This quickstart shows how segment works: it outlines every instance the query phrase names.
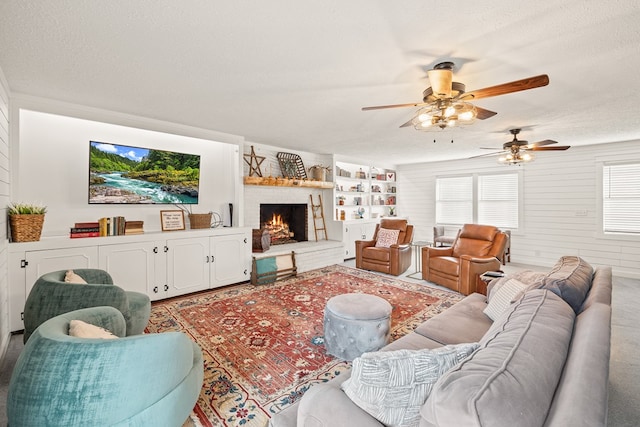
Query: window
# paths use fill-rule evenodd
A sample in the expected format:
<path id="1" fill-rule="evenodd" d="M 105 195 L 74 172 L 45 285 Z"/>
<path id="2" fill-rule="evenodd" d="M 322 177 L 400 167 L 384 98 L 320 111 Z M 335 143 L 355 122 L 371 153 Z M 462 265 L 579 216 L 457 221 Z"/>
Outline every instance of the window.
<path id="1" fill-rule="evenodd" d="M 604 232 L 632 233 L 640 233 L 640 163 L 630 163 L 626 164 L 603 164 L 603 228 Z"/>
<path id="2" fill-rule="evenodd" d="M 478 193 L 477 202 L 477 223 L 494 225 L 501 228 L 517 229 L 519 224 L 518 217 L 518 173 L 508 173 L 510 174 L 486 175 L 479 175 L 477 182 Z"/>
<path id="3" fill-rule="evenodd" d="M 495 174 L 479 174 L 450 177 L 437 177 L 436 182 L 436 223 L 441 224 L 452 224 L 477 223 L 494 225 L 500 228 L 518 229 L 519 223 L 519 172 L 514 172 Z"/>
<path id="4" fill-rule="evenodd" d="M 436 178 L 436 222 L 439 224 L 461 224 L 473 222 L 473 176 L 461 176 L 455 177 Z"/>

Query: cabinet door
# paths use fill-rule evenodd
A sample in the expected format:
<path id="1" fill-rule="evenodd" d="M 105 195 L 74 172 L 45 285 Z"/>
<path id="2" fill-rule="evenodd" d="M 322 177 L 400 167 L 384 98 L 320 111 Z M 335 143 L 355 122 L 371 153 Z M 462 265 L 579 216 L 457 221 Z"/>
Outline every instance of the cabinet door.
<path id="1" fill-rule="evenodd" d="M 162 298 L 166 292 L 166 286 L 164 261 L 165 255 L 163 251 L 164 245 L 162 241 L 156 242 L 142 242 L 100 246 L 98 251 L 100 268 L 106 271 L 112 276 L 114 284 L 128 291 L 134 291 L 146 294 L 152 299 Z"/>
<path id="2" fill-rule="evenodd" d="M 168 296 L 174 296 L 209 289 L 210 278 L 209 269 L 210 264 L 209 241 L 210 237 L 202 237 L 198 238 L 178 239 L 167 240 L 167 272 Z"/>
<path id="3" fill-rule="evenodd" d="M 98 268 L 98 250 L 95 245 L 90 247 L 71 248 L 47 250 L 31 251 L 25 253 L 26 267 L 25 277 L 26 281 L 25 295 L 28 295 L 36 280 L 43 274 L 59 270 L 64 270 L 80 268 Z"/>
<path id="4" fill-rule="evenodd" d="M 249 234 L 237 234 L 211 237 L 211 254 L 213 262 L 211 266 L 211 288 L 249 280 L 250 276 L 250 257 L 251 259 L 250 244 L 251 240 Z"/>

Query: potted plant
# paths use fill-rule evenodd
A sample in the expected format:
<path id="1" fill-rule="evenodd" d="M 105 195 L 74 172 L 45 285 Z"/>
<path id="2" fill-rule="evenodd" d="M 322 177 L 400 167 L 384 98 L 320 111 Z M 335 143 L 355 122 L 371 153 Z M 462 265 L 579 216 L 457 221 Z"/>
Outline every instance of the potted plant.
<path id="1" fill-rule="evenodd" d="M 24 242 L 39 241 L 41 234 L 44 221 L 44 216 L 46 212 L 46 206 L 37 204 L 21 203 L 10 203 L 8 207 L 8 211 L 11 233 L 11 240 L 14 242 Z"/>

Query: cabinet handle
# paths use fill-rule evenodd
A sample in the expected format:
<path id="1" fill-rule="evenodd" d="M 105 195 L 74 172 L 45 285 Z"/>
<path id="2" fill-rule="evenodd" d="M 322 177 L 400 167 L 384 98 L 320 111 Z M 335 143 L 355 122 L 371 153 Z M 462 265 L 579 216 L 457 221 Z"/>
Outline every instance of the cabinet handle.
<path id="1" fill-rule="evenodd" d="M 158 293 L 158 288 L 156 285 L 153 289 L 154 294 L 155 293 Z"/>
<path id="2" fill-rule="evenodd" d="M 168 246 L 165 245 L 164 247 L 164 251 L 165 253 L 168 252 L 169 249 Z"/>
<path id="3" fill-rule="evenodd" d="M 169 290 L 169 287 L 166 283 L 164 286 L 164 290 L 167 291 Z"/>
<path id="4" fill-rule="evenodd" d="M 244 238 L 244 243 L 247 243 L 248 242 L 247 238 Z"/>
<path id="5" fill-rule="evenodd" d="M 244 275 L 247 275 L 248 271 L 246 268 L 244 271 Z"/>
<path id="6" fill-rule="evenodd" d="M 153 249 L 153 253 L 157 254 L 158 252 L 158 247 L 154 247 Z"/>
<path id="7" fill-rule="evenodd" d="M 211 256 L 211 262 L 213 263 L 215 260 L 215 258 L 212 254 Z"/>

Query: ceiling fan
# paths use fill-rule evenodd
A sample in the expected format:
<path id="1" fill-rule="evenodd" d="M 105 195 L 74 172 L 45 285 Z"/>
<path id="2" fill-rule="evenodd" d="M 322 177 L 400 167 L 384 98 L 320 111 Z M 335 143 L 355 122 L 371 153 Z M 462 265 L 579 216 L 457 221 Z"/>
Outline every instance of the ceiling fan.
<path id="1" fill-rule="evenodd" d="M 528 143 L 527 141 L 517 139 L 517 135 L 520 133 L 521 129 L 517 128 L 509 131 L 513 136 L 512 140 L 503 144 L 503 150 L 497 152 L 474 156 L 471 158 L 501 155 L 498 159 L 499 163 L 512 164 L 517 164 L 527 162 L 533 160 L 534 156 L 527 152 L 531 151 L 563 151 L 569 149 L 571 146 L 549 146 L 553 144 L 557 144 L 557 141 L 549 140 L 549 139 L 533 143 Z M 497 150 L 497 148 L 481 147 L 481 149 L 486 149 Z"/>
<path id="2" fill-rule="evenodd" d="M 492 117 L 498 113 L 472 105 L 470 101 L 531 89 L 548 85 L 549 79 L 546 74 L 467 92 L 464 84 L 453 81 L 453 62 L 443 62 L 435 65 L 433 69 L 427 71 L 428 76 L 431 86 L 423 91 L 423 102 L 363 107 L 363 111 L 393 108 L 414 107 L 421 107 L 408 122 L 404 123 L 400 127 L 414 126 L 418 130 L 443 129 L 461 124 L 470 124 L 476 118 L 483 120 Z"/>

